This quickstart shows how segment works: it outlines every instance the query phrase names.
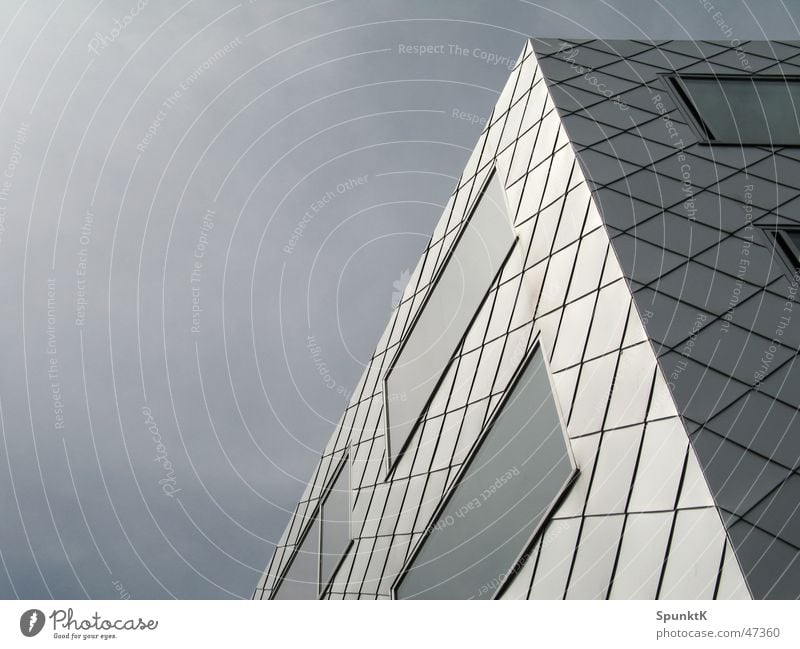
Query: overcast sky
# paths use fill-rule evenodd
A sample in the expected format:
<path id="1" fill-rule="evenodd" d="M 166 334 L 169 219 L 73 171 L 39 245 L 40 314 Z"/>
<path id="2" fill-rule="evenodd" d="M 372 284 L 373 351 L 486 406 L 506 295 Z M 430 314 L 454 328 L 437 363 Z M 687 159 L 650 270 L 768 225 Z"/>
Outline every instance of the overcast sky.
<path id="1" fill-rule="evenodd" d="M 3 0 L 0 7 L 0 295 L 4 316 L 0 321 L 0 596 L 31 598 L 249 597 L 386 322 L 408 270 L 413 268 L 527 35 L 617 38 L 797 39 L 800 9 L 795 2 L 692 1 L 350 0 L 29 1 Z M 415 45 L 436 46 L 424 56 L 411 53 Z"/>

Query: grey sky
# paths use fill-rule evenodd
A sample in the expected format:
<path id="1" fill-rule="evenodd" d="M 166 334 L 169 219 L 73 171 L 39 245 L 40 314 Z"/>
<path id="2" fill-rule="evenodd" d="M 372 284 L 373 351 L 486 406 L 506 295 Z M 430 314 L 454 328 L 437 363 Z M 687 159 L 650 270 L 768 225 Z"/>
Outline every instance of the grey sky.
<path id="1" fill-rule="evenodd" d="M 0 597 L 115 598 L 120 587 L 133 598 L 249 597 L 386 321 L 405 270 L 413 268 L 526 35 L 620 38 L 797 39 L 798 3 L 697 1 L 466 1 L 180 1 L 4 2 L 0 7 L 0 289 L 5 316 L 0 322 L 0 508 Z M 436 46 L 426 55 L 405 52 L 414 45 Z"/>

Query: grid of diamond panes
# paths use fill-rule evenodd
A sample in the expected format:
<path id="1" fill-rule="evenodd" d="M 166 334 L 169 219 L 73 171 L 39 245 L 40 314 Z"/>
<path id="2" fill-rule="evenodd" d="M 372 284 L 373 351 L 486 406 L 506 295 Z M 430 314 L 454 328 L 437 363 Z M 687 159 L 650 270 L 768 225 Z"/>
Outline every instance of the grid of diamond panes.
<path id="1" fill-rule="evenodd" d="M 387 450 L 387 472 L 391 469 L 411 436 L 426 405 L 434 394 L 455 350 L 468 329 L 474 315 L 514 245 L 515 237 L 505 200 L 504 190 L 497 174 L 492 174 L 486 182 L 438 274 L 435 278 L 423 304 L 418 307 L 414 321 L 409 325 L 397 352 L 385 373 L 384 413 Z"/>
<path id="2" fill-rule="evenodd" d="M 555 81 L 550 91 L 601 212 L 602 217 L 669 386 L 750 588 L 755 597 L 797 598 L 800 594 L 800 436 L 797 429 L 800 328 L 796 316 L 799 278 L 788 257 L 775 253 L 772 231 L 796 231 L 800 219 L 800 148 L 780 146 L 707 146 L 689 126 L 671 95 L 666 80 L 676 74 L 796 79 L 800 70 L 800 44 L 783 42 L 651 42 L 591 40 L 566 44 L 555 40 L 535 44 L 544 76 Z M 795 134 L 776 134 L 775 142 L 794 142 Z M 612 98 L 603 95 L 596 83 L 604 83 Z"/>
<path id="3" fill-rule="evenodd" d="M 470 452 L 451 492 L 443 501 L 425 535 L 418 544 L 394 587 L 396 598 L 441 599 L 493 599 L 503 586 L 513 566 L 524 561 L 531 538 L 569 487 L 577 472 L 572 459 L 563 424 L 555 399 L 542 347 L 537 342 L 519 368 L 485 433 Z"/>
<path id="4" fill-rule="evenodd" d="M 793 149 L 721 149 L 696 146 L 674 106 L 667 104 L 671 121 L 685 139 L 677 151 L 653 89 L 661 72 L 731 72 L 740 63 L 737 51 L 727 43 L 543 42 L 527 48 L 512 76 L 392 320 L 255 595 L 269 598 L 327 479 L 348 447 L 353 458 L 353 544 L 334 578 L 329 596 L 384 598 L 453 478 L 528 345 L 535 323 L 548 345 L 557 397 L 568 418 L 568 433 L 581 476 L 549 522 L 505 597 L 748 597 L 740 562 L 755 596 L 793 596 L 786 584 L 796 583 L 798 475 L 794 456 L 727 433 L 745 427 L 732 416 L 751 406 L 758 431 L 769 404 L 797 410 L 783 385 L 790 379 L 798 345 L 796 325 L 781 342 L 792 354 L 781 354 L 757 390 L 724 364 L 731 354 L 713 355 L 707 345 L 694 345 L 692 359 L 679 351 L 713 323 L 727 322 L 730 336 L 724 344 L 753 349 L 773 336 L 771 317 L 784 306 L 788 281 L 763 242 L 745 230 L 751 223 L 797 223 L 790 207 L 800 193 L 791 177 L 800 159 Z M 497 280 L 397 472 L 386 482 L 381 474 L 384 450 L 379 379 L 484 179 L 494 166 L 501 171 L 522 249 Z M 745 43 L 742 48 L 755 72 L 796 74 L 800 49 L 791 44 Z M 736 266 L 743 241 L 750 244 L 752 274 L 739 277 Z M 700 387 L 690 394 L 669 378 L 676 363 L 686 362 L 684 385 Z M 708 301 L 738 287 L 737 309 Z M 741 195 L 741 167 L 746 167 L 755 198 Z M 688 160 L 694 175 L 686 185 L 678 163 Z M 687 219 L 685 188 L 693 189 L 693 214 Z M 793 420 L 781 412 L 778 430 L 786 433 Z M 598 90 L 600 81 L 619 93 L 611 99 Z M 722 289 L 697 298 L 715 280 Z"/>

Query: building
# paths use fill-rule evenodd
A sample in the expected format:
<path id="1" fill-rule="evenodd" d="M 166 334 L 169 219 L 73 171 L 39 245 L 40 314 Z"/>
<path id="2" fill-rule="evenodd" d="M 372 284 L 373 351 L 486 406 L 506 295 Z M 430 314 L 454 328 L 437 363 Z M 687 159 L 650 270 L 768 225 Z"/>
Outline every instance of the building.
<path id="1" fill-rule="evenodd" d="M 797 303 L 800 219 L 800 43 L 534 40 L 527 44 L 365 372 L 258 587 L 255 598 L 800 598 L 800 367 L 795 364 L 800 343 L 800 307 Z"/>

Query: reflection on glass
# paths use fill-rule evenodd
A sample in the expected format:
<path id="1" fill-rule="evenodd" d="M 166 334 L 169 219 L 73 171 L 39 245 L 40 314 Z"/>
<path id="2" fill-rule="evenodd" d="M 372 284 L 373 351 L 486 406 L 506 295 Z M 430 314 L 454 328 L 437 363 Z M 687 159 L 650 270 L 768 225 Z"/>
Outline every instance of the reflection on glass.
<path id="1" fill-rule="evenodd" d="M 443 268 L 387 375 L 385 383 L 389 466 L 399 456 L 482 301 L 514 243 L 515 237 L 505 204 L 504 191 L 497 176 L 493 174 Z"/>
<path id="2" fill-rule="evenodd" d="M 446 599 L 488 599 L 493 597 L 516 561 L 522 554 L 544 516 L 571 480 L 574 468 L 555 403 L 541 350 L 537 346 L 461 477 L 431 526 L 429 532 L 395 589 L 397 598 Z"/>
<path id="3" fill-rule="evenodd" d="M 346 455 L 338 471 L 301 543 L 295 552 L 288 569 L 279 584 L 273 599 L 316 599 L 323 593 L 334 574 L 351 541 L 350 528 L 349 461 Z"/>
<path id="4" fill-rule="evenodd" d="M 771 229 L 766 231 L 774 241 L 774 245 L 781 253 L 790 269 L 795 272 L 800 271 L 800 230 L 796 229 L 785 229 L 773 230 Z"/>
<path id="5" fill-rule="evenodd" d="M 296 552 L 289 567 L 280 583 L 273 599 L 314 599 L 318 598 L 319 560 L 319 519 L 315 518 Z"/>
<path id="6" fill-rule="evenodd" d="M 792 243 L 796 250 L 800 250 L 800 230 L 789 230 L 791 231 L 786 231 L 786 235 Z"/>
<path id="7" fill-rule="evenodd" d="M 779 78 L 721 77 L 698 77 L 684 76 L 677 79 L 677 89 L 687 97 L 695 114 L 707 131 L 711 141 L 730 143 L 792 145 L 800 144 L 800 80 Z"/>
<path id="8" fill-rule="evenodd" d="M 783 240 L 783 247 L 788 259 L 789 259 L 795 269 L 800 269 L 800 230 L 785 230 L 779 233 Z"/>
<path id="9" fill-rule="evenodd" d="M 334 572 L 346 550 L 350 542 L 350 525 L 349 476 L 346 464 L 342 466 L 336 479 L 333 483 L 322 505 L 321 512 L 322 527 L 321 532 L 320 592 L 324 591 L 333 576 Z"/>

